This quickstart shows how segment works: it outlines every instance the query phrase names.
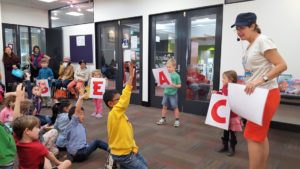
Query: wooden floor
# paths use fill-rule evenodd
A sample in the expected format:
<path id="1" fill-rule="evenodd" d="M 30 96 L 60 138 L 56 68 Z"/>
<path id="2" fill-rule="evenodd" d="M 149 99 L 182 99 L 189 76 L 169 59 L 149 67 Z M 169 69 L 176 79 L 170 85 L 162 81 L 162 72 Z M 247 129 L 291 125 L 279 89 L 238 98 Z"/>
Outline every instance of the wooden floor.
<path id="1" fill-rule="evenodd" d="M 137 144 L 140 148 L 140 152 L 148 162 L 150 169 L 247 169 L 248 164 L 247 145 L 241 133 L 238 133 L 238 142 L 236 150 L 236 155 L 232 158 L 215 151 L 221 146 L 220 137 L 223 130 L 208 126 L 204 124 L 205 117 L 182 113 L 181 118 L 182 125 L 178 128 L 173 128 L 173 123 L 174 117 L 172 112 L 169 112 L 167 119 L 168 124 L 164 126 L 158 126 L 154 123 L 160 118 L 160 109 L 134 105 L 130 105 L 127 114 L 134 127 L 135 138 Z M 300 169 L 299 165 L 300 157 L 300 134 L 286 131 L 271 129 L 269 134 L 270 142 L 270 150 L 269 169 Z M 85 124 L 87 128 L 88 136 L 88 140 L 98 139 L 107 140 L 107 135 L 106 126 L 108 110 L 103 102 L 104 112 L 104 118 L 97 119 L 89 115 L 93 112 L 93 105 L 91 100 L 84 102 L 84 107 L 86 111 L 86 115 Z M 108 154 L 101 150 L 96 150 L 87 161 L 80 163 L 74 163 L 71 169 L 102 169 Z M 50 109 L 44 110 L 44 114 L 48 114 Z"/>

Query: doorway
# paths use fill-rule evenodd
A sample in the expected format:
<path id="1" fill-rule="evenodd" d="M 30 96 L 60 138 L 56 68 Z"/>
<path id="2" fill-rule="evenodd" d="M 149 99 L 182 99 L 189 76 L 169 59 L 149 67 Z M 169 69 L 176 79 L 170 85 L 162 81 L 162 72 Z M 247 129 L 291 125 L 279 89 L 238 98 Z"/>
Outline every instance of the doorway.
<path id="1" fill-rule="evenodd" d="M 189 113 L 205 115 L 207 111 L 212 89 L 218 89 L 219 85 L 220 64 L 221 44 L 222 20 L 222 6 L 211 7 L 184 11 L 168 14 L 163 14 L 151 16 L 150 20 L 151 24 L 151 40 L 150 57 L 151 69 L 165 66 L 166 61 L 170 58 L 175 58 L 177 62 L 176 72 L 180 74 L 182 85 L 181 89 L 178 90 L 178 103 L 180 110 Z M 161 102 L 163 94 L 163 89 L 156 86 L 153 75 L 150 75 L 150 105 L 154 107 L 161 107 Z"/>
<path id="2" fill-rule="evenodd" d="M 131 99 L 131 103 L 136 104 L 141 104 L 142 96 L 142 84 L 141 86 L 142 78 L 142 50 L 142 20 L 142 17 L 132 18 L 112 21 L 96 23 L 96 43 L 97 47 L 96 54 L 96 65 L 108 79 L 108 89 L 116 89 L 121 92 L 126 83 L 128 79 L 129 72 L 128 68 L 128 64 L 130 60 L 135 60 L 136 64 L 135 73 L 135 77 L 133 82 L 133 86 Z"/>

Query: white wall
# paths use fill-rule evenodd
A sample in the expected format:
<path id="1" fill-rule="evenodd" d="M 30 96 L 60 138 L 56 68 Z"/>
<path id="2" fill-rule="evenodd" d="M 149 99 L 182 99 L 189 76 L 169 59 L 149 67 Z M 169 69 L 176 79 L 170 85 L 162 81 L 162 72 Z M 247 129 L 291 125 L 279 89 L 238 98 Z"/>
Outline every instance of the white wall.
<path id="1" fill-rule="evenodd" d="M 63 42 L 64 52 L 63 56 L 70 56 L 70 43 L 69 36 L 78 35 L 85 35 L 92 34 L 92 38 L 93 42 L 92 41 L 93 47 L 93 62 L 92 64 L 88 63 L 87 66 L 90 71 L 94 69 L 95 69 L 96 65 L 95 64 L 96 59 L 95 58 L 95 30 L 94 23 L 90 23 L 92 24 L 87 24 L 72 26 L 63 27 Z M 74 63 L 75 68 L 80 65 L 78 63 Z"/>
<path id="2" fill-rule="evenodd" d="M 247 12 L 251 11 L 256 13 L 258 18 L 257 21 L 262 30 L 262 33 L 271 37 L 275 42 L 279 51 L 288 64 L 288 69 L 285 73 L 292 73 L 296 78 L 300 78 L 300 71 L 299 67 L 300 59 L 299 55 L 300 23 L 300 1 L 290 0 L 256 0 L 243 3 L 237 3 L 224 6 L 223 20 L 222 45 L 221 72 L 230 69 L 234 69 L 238 71 L 238 74 L 243 74 L 243 70 L 241 58 L 244 51 L 247 45 L 246 43 L 238 42 L 236 41 L 237 35 L 230 27 L 234 22 L 237 14 L 241 12 Z M 299 106 L 281 105 L 280 106 L 273 120 L 288 123 L 300 125 L 300 119 Z"/>
<path id="3" fill-rule="evenodd" d="M 13 4 L 6 3 L 2 3 L 1 11 L 2 15 L 2 23 L 16 24 L 20 25 L 24 25 L 31 26 L 48 28 L 49 27 L 48 20 L 48 11 L 46 10 L 39 9 L 26 7 L 22 6 L 18 6 Z"/>
<path id="4" fill-rule="evenodd" d="M 220 4 L 224 2 L 223 0 L 108 0 L 94 0 L 94 21 L 96 22 L 112 20 L 132 17 L 139 16 L 143 16 L 143 61 L 144 59 L 143 66 L 143 73 L 142 78 L 143 76 L 142 82 L 143 86 L 142 97 L 142 101 L 148 102 L 148 80 L 149 74 L 148 70 L 149 66 L 148 60 L 149 56 L 148 57 L 149 39 L 149 15 L 174 11 L 195 8 Z"/>
<path id="5" fill-rule="evenodd" d="M 225 70 L 232 69 L 236 69 L 239 74 L 243 74 L 243 70 L 242 63 L 241 59 L 243 52 L 247 46 L 247 43 L 236 42 L 237 36 L 233 29 L 229 27 L 234 23 L 236 15 L 241 12 L 255 12 L 257 15 L 257 24 L 262 28 L 262 33 L 272 38 L 277 46 L 279 51 L 288 64 L 288 70 L 284 73 L 292 73 L 295 77 L 300 78 L 300 71 L 299 67 L 300 59 L 299 55 L 300 23 L 300 1 L 290 0 L 257 0 L 241 3 L 237 3 L 224 6 L 223 20 L 222 45 L 221 72 Z"/>

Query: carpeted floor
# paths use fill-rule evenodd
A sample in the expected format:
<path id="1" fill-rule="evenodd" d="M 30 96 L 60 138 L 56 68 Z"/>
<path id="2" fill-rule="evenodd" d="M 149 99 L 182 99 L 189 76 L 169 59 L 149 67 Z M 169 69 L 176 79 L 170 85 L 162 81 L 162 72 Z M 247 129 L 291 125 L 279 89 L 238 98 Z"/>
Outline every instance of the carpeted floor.
<path id="1" fill-rule="evenodd" d="M 205 117 L 182 113 L 181 118 L 182 125 L 178 128 L 173 128 L 173 123 L 174 119 L 173 112 L 169 112 L 167 119 L 168 124 L 164 126 L 158 126 L 154 123 L 160 118 L 160 109 L 134 105 L 130 105 L 127 114 L 134 127 L 136 143 L 140 148 L 140 152 L 148 162 L 150 169 L 247 169 L 248 164 L 247 145 L 242 133 L 238 133 L 238 143 L 236 149 L 236 155 L 233 157 L 228 157 L 224 154 L 215 151 L 220 147 L 221 143 L 220 137 L 223 130 L 208 126 L 204 124 Z M 271 129 L 269 137 L 270 139 L 270 150 L 269 169 L 300 169 L 298 163 L 300 160 L 300 134 L 291 132 Z M 97 119 L 89 115 L 93 112 L 93 105 L 91 100 L 85 101 L 84 106 L 86 114 L 85 125 L 87 127 L 88 139 L 90 142 L 94 139 L 101 139 L 106 141 L 107 137 L 106 124 L 108 110 L 103 102 L 104 112 L 104 118 Z M 91 155 L 87 161 L 80 163 L 74 163 L 71 169 L 102 169 L 106 160 L 108 154 L 101 150 L 97 150 Z M 49 114 L 50 109 L 44 109 L 42 114 Z"/>

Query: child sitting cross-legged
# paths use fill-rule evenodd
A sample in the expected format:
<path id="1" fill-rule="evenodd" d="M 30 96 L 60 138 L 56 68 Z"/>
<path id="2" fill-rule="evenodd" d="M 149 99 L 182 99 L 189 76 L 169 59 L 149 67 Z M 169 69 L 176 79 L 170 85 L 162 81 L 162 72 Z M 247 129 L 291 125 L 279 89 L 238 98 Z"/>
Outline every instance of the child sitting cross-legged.
<path id="1" fill-rule="evenodd" d="M 69 115 L 71 115 L 71 120 L 65 130 L 67 133 L 66 135 L 67 139 L 67 143 L 66 145 L 68 154 L 70 155 L 75 162 L 80 162 L 86 160 L 90 154 L 96 150 L 98 148 L 102 149 L 108 152 L 109 152 L 108 145 L 107 143 L 101 140 L 96 140 L 92 141 L 89 145 L 87 142 L 87 135 L 86 131 L 87 131 L 83 124 L 85 116 L 84 110 L 82 107 L 83 98 L 88 94 L 84 93 L 84 88 L 79 89 L 79 96 L 78 100 L 76 104 L 76 108 L 72 107 L 69 112 Z"/>

